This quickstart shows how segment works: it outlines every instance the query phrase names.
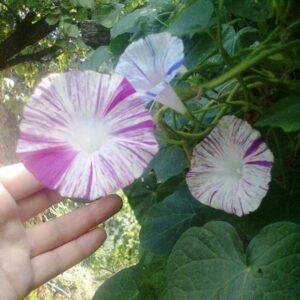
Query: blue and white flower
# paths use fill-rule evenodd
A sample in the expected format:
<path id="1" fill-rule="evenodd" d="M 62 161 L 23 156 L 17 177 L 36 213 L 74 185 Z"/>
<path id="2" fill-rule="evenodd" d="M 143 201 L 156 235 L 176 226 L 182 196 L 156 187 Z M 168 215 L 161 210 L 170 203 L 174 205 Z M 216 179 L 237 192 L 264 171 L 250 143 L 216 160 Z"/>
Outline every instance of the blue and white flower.
<path id="1" fill-rule="evenodd" d="M 115 71 L 120 74 L 126 77 L 136 90 L 140 94 L 147 103 L 153 100 L 157 101 L 181 113 L 185 113 L 186 109 L 179 98 L 170 85 L 170 82 L 180 70 L 183 64 L 184 56 L 184 48 L 182 40 L 176 37 L 171 36 L 171 34 L 167 32 L 149 35 L 144 39 L 140 39 L 129 45 L 121 56 Z"/>

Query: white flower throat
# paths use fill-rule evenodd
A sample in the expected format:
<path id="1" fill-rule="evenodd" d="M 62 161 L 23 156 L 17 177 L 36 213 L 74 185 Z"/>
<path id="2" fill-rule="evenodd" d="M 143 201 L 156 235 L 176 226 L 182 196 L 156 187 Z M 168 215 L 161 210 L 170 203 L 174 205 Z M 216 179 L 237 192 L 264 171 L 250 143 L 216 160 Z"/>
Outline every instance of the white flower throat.
<path id="1" fill-rule="evenodd" d="M 71 138 L 70 142 L 73 146 L 75 148 L 86 153 L 92 153 L 98 151 L 101 147 L 101 146 L 105 144 L 109 141 L 110 137 L 109 131 L 107 129 L 104 123 L 100 123 L 93 120 L 80 120 L 73 124 L 72 129 L 73 133 L 71 134 Z"/>
<path id="2" fill-rule="evenodd" d="M 244 174 L 244 162 L 242 158 L 231 156 L 226 156 L 228 157 L 223 157 L 221 161 L 219 163 L 220 168 L 219 168 L 221 175 L 228 177 L 226 176 L 228 176 L 232 179 L 237 180 L 242 178 Z"/>

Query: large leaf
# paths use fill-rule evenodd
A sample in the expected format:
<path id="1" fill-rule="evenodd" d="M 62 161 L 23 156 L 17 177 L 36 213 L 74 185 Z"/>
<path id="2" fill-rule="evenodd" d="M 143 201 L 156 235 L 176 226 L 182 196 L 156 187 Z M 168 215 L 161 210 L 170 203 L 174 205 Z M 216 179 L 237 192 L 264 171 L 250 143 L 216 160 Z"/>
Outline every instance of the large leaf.
<path id="1" fill-rule="evenodd" d="M 198 65 L 203 63 L 208 58 L 217 52 L 216 44 L 214 42 L 210 36 L 206 33 L 203 33 L 198 35 L 194 35 L 191 41 L 191 45 L 187 50 L 187 54 L 185 60 L 185 66 L 188 68 L 194 68 Z"/>
<path id="2" fill-rule="evenodd" d="M 222 34 L 223 46 L 226 51 L 229 55 L 229 56 L 233 56 L 241 49 L 250 47 L 258 38 L 258 33 L 257 29 L 250 27 L 245 27 L 236 33 L 235 28 L 231 25 L 226 24 L 222 26 Z"/>
<path id="3" fill-rule="evenodd" d="M 77 25 L 69 23 L 70 22 L 61 22 L 60 25 L 62 28 L 62 30 L 67 36 L 76 38 L 80 36 L 80 32 L 77 26 Z"/>
<path id="4" fill-rule="evenodd" d="M 265 226 L 273 222 L 285 221 L 300 222 L 300 202 L 297 194 L 288 192 L 275 183 L 271 184 L 269 192 L 258 209 L 254 212 L 241 218 L 210 207 L 202 204 L 192 197 L 185 182 L 180 185 L 178 190 L 161 202 L 152 206 L 147 212 L 146 218 L 144 218 L 143 225 L 141 229 L 141 245 L 143 249 L 147 249 L 157 253 L 168 253 L 180 235 L 190 227 L 196 224 L 201 225 L 213 220 L 225 221 L 230 223 L 235 226 L 245 241 L 249 241 L 254 236 Z"/>
<path id="5" fill-rule="evenodd" d="M 180 146 L 172 145 L 161 148 L 159 152 L 154 158 L 151 162 L 148 168 L 149 169 L 153 168 L 156 174 L 158 182 L 163 182 L 172 177 L 181 174 L 188 165 L 184 152 Z"/>
<path id="6" fill-rule="evenodd" d="M 185 174 L 181 174 L 170 178 L 164 182 L 158 185 L 156 192 L 157 202 L 159 202 L 163 200 L 168 196 L 172 194 L 177 190 L 179 185 L 185 180 Z"/>
<path id="7" fill-rule="evenodd" d="M 126 33 L 125 34 L 119 35 L 114 39 L 111 41 L 110 45 L 110 49 L 112 53 L 116 56 L 118 56 L 122 54 L 128 45 L 129 44 L 130 34 Z"/>
<path id="8" fill-rule="evenodd" d="M 94 300 L 156 300 L 165 286 L 165 271 L 167 258 L 163 256 L 157 256 L 147 252 L 147 255 L 141 259 L 139 264 L 123 270 L 113 276 L 102 285 L 97 291 L 93 299 Z"/>
<path id="9" fill-rule="evenodd" d="M 295 300 L 300 298 L 300 226 L 292 223 L 284 222 L 272 224 L 264 228 L 250 243 L 245 254 L 243 244 L 234 228 L 230 224 L 222 222 L 211 222 L 200 228 L 192 228 L 183 234 L 174 247 L 168 261 L 167 272 L 167 291 L 162 299 L 169 300 L 234 299 L 246 300 L 251 299 L 284 299 Z"/>
<path id="10" fill-rule="evenodd" d="M 286 221 L 299 222 L 300 206 L 299 195 L 290 193 L 274 182 L 273 181 L 267 195 L 263 200 L 259 208 L 255 211 L 242 217 L 238 217 L 234 215 L 228 214 L 220 210 L 217 210 L 207 206 L 200 204 L 197 213 L 199 220 L 199 224 L 204 224 L 209 221 L 216 220 L 225 221 L 231 223 L 238 231 L 241 236 L 247 241 L 257 234 L 263 227 L 273 222 Z M 298 181 L 299 183 L 299 176 Z"/>
<path id="11" fill-rule="evenodd" d="M 113 56 L 108 46 L 101 46 L 90 54 L 86 61 L 81 65 L 81 69 L 99 71 L 99 69 L 102 65 L 110 60 Z"/>
<path id="12" fill-rule="evenodd" d="M 118 21 L 123 9 L 124 9 L 124 4 L 118 3 L 111 3 L 111 4 L 104 6 L 98 6 L 93 10 L 93 14 L 92 18 L 107 28 L 112 28 L 114 24 Z"/>
<path id="13" fill-rule="evenodd" d="M 188 34 L 203 30 L 209 23 L 214 9 L 212 2 L 209 0 L 196 0 L 193 4 L 189 6 L 181 12 L 172 24 L 170 25 L 169 30 L 172 34 L 179 35 Z"/>
<path id="14" fill-rule="evenodd" d="M 281 127 L 284 131 L 289 132 L 296 131 L 300 130 L 300 98 L 295 96 L 290 96 L 292 97 L 285 98 L 279 101 L 270 108 L 258 121 L 255 125 L 259 127 L 263 127 L 267 126 L 274 127 Z"/>
<path id="15" fill-rule="evenodd" d="M 136 300 L 143 298 L 138 287 L 138 275 L 140 271 L 140 267 L 137 265 L 123 270 L 113 276 L 104 283 L 97 291 L 92 300 L 129 300 L 127 299 Z"/>
<path id="16" fill-rule="evenodd" d="M 176 192 L 168 197 L 162 202 L 152 207 L 147 216 L 141 229 L 141 247 L 144 249 L 150 250 L 155 253 L 168 253 L 172 248 L 179 236 L 186 230 L 193 225 L 197 223 L 198 217 L 196 212 L 199 204 L 191 195 L 186 186 L 182 184 Z"/>
<path id="17" fill-rule="evenodd" d="M 131 185 L 123 190 L 127 197 L 137 219 L 140 224 L 142 224 L 149 211 L 156 202 L 156 191 L 157 185 L 156 178 L 155 174 L 151 173 L 137 180 Z"/>
<path id="18" fill-rule="evenodd" d="M 268 18 L 269 14 L 269 7 L 270 9 L 269 1 L 263 0 L 224 0 L 225 5 L 228 10 L 237 16 L 240 16 L 249 19 L 253 21 L 263 21 Z"/>
<path id="19" fill-rule="evenodd" d="M 156 14 L 156 10 L 152 8 L 148 7 L 144 7 L 146 8 L 137 9 L 131 13 L 130 13 L 126 15 L 122 18 L 112 27 L 111 32 L 111 37 L 114 38 L 121 34 L 128 33 L 132 33 L 135 31 L 137 23 L 140 18 L 145 17 L 151 15 L 155 16 Z"/>
<path id="20" fill-rule="evenodd" d="M 95 4 L 94 0 L 78 0 L 79 5 L 86 8 L 93 9 Z"/>

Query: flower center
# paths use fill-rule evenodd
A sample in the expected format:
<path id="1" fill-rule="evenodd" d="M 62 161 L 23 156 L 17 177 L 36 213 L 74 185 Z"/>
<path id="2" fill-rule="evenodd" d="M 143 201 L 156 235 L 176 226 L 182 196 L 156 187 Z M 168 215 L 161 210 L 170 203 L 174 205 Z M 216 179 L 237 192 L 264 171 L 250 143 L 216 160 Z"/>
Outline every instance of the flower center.
<path id="1" fill-rule="evenodd" d="M 224 163 L 224 169 L 226 170 L 227 176 L 229 176 L 234 179 L 242 179 L 244 170 L 243 161 L 237 158 L 227 158 L 227 159 Z"/>
<path id="2" fill-rule="evenodd" d="M 242 178 L 244 174 L 244 164 L 243 159 L 238 157 L 238 154 L 235 158 L 233 155 L 227 155 L 221 158 L 220 156 L 220 160 L 218 164 L 219 165 L 219 169 L 220 175 L 225 176 L 223 177 L 227 180 L 238 180 Z"/>
<path id="3" fill-rule="evenodd" d="M 92 153 L 98 151 L 102 145 L 106 144 L 109 141 L 110 137 L 109 133 L 103 123 L 99 123 L 94 121 L 86 120 L 78 120 L 72 127 L 72 132 L 70 140 L 70 144 L 75 148 L 86 153 Z"/>

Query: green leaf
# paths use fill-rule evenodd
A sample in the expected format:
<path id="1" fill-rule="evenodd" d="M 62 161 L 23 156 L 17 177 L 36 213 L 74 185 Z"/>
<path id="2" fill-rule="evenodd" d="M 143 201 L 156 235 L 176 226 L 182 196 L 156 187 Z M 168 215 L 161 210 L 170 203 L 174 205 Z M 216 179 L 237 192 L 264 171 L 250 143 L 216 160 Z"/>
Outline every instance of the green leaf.
<path id="1" fill-rule="evenodd" d="M 170 146 L 162 147 L 158 153 L 150 163 L 147 169 L 153 168 L 156 174 L 158 182 L 163 182 L 170 178 L 179 174 L 183 172 L 188 165 L 184 152 L 181 147 L 174 145 Z"/>
<path id="2" fill-rule="evenodd" d="M 222 222 L 210 222 L 201 228 L 192 228 L 183 234 L 174 247 L 168 261 L 167 272 L 167 287 L 166 292 L 162 299 L 167 300 L 231 299 L 284 299 L 295 300 L 300 298 L 300 226 L 292 223 L 284 222 L 272 224 L 264 228 L 250 243 L 245 254 L 243 244 L 234 228 L 230 224 Z"/>
<path id="3" fill-rule="evenodd" d="M 168 196 L 174 193 L 175 191 L 178 187 L 185 179 L 185 174 L 181 174 L 170 178 L 164 182 L 158 185 L 158 187 L 156 191 L 157 202 L 159 202 L 166 198 Z"/>
<path id="4" fill-rule="evenodd" d="M 80 33 L 78 28 L 77 25 L 72 24 L 67 22 L 61 22 L 62 29 L 65 34 L 70 37 L 74 37 L 75 38 L 80 36 Z"/>
<path id="5" fill-rule="evenodd" d="M 165 270 L 166 272 L 167 258 L 169 257 L 162 255 L 156 255 L 149 251 L 140 259 L 140 264 L 142 267 L 142 272 L 139 277 L 140 277 L 139 285 L 140 289 L 144 291 L 148 295 L 154 295 L 153 300 L 158 300 L 159 296 L 165 287 L 166 283 Z"/>
<path id="6" fill-rule="evenodd" d="M 129 300 L 127 299 L 136 300 L 154 300 L 158 299 L 159 295 L 165 286 L 165 279 L 166 257 L 154 255 L 151 253 L 147 253 L 147 255 L 142 258 L 139 264 L 123 270 L 114 275 L 99 287 L 92 300 Z"/>
<path id="7" fill-rule="evenodd" d="M 153 201 L 152 206 L 148 206 L 148 210 L 143 221 L 140 235 L 141 241 L 141 247 L 145 250 L 150 250 L 155 253 L 168 253 L 180 235 L 190 227 L 196 224 L 201 225 L 213 220 L 225 221 L 230 223 L 235 226 L 245 241 L 249 240 L 254 236 L 265 226 L 273 222 L 286 221 L 290 221 L 300 223 L 300 209 L 299 194 L 291 194 L 272 181 L 268 194 L 263 200 L 261 206 L 254 212 L 241 218 L 210 207 L 202 204 L 192 197 L 185 182 L 179 185 L 179 189 L 162 201 L 156 204 Z M 161 201 L 158 197 L 158 190 L 156 193 L 156 202 Z"/>
<path id="8" fill-rule="evenodd" d="M 250 27 L 245 27 L 239 31 L 237 33 L 235 30 L 233 26 L 226 24 L 222 26 L 222 32 L 223 46 L 224 48 L 231 57 L 235 55 L 241 49 L 250 47 L 254 42 L 258 40 L 258 35 L 257 37 L 258 32 L 257 29 Z"/>
<path id="9" fill-rule="evenodd" d="M 85 62 L 81 65 L 81 69 L 99 71 L 99 69 L 102 65 L 110 60 L 113 56 L 108 46 L 101 46 L 91 53 Z"/>
<path id="10" fill-rule="evenodd" d="M 209 23 L 214 9 L 212 2 L 209 0 L 200 0 L 196 1 L 181 12 L 176 18 L 174 22 L 170 25 L 169 30 L 172 34 L 177 35 L 181 35 L 188 34 L 200 31 L 204 29 Z"/>
<path id="11" fill-rule="evenodd" d="M 136 25 L 138 21 L 141 17 L 143 17 L 151 15 L 156 15 L 156 10 L 152 8 L 144 7 L 146 8 L 137 9 L 131 13 L 130 13 L 126 15 L 122 18 L 112 27 L 111 32 L 111 37 L 114 38 L 124 33 L 133 33 L 135 30 Z"/>
<path id="12" fill-rule="evenodd" d="M 222 26 L 222 32 L 223 46 L 226 51 L 229 55 L 229 56 L 233 56 L 237 51 L 238 47 L 238 40 L 234 27 L 230 25 L 226 24 Z"/>
<path id="13" fill-rule="evenodd" d="M 86 8 L 93 9 L 95 5 L 95 4 L 94 0 L 78 0 L 79 5 Z"/>
<path id="14" fill-rule="evenodd" d="M 253 27 L 245 27 L 243 28 L 237 32 L 237 36 L 238 40 L 239 50 L 250 47 L 252 45 L 260 39 L 259 36 L 259 30 Z"/>
<path id="15" fill-rule="evenodd" d="M 52 16 L 51 14 L 47 16 L 46 21 L 50 26 L 53 25 L 57 24 L 59 21 L 59 16 L 53 15 Z"/>
<path id="16" fill-rule="evenodd" d="M 179 189 L 173 194 L 168 197 L 162 202 L 152 207 L 147 216 L 146 220 L 145 220 L 141 229 L 141 247 L 151 251 L 154 253 L 160 253 L 167 254 L 172 248 L 179 236 L 188 228 L 197 223 L 198 219 L 196 212 L 196 210 L 199 204 L 191 195 L 189 191 L 185 185 L 180 185 Z"/>
<path id="17" fill-rule="evenodd" d="M 224 0 L 224 3 L 229 12 L 233 13 L 234 15 L 246 18 L 256 22 L 263 21 L 267 19 L 269 15 L 270 11 L 269 10 L 270 6 L 267 0 Z"/>
<path id="18" fill-rule="evenodd" d="M 123 270 L 119 272 L 106 281 L 97 291 L 92 300 L 126 300 L 130 299 L 135 300 L 142 299 L 141 296 L 140 291 L 137 284 L 139 271 L 140 271 L 140 266 L 137 265 Z"/>
<path id="19" fill-rule="evenodd" d="M 191 47 L 187 49 L 187 54 L 185 60 L 185 66 L 188 68 L 196 68 L 194 67 L 203 63 L 211 56 L 217 52 L 217 49 L 215 44 L 211 37 L 206 33 L 203 33 L 198 35 L 194 35 L 191 41 Z"/>
<path id="20" fill-rule="evenodd" d="M 119 3 L 116 3 L 105 6 L 96 6 L 95 10 L 93 10 L 93 15 L 92 19 L 96 20 L 99 24 L 101 24 L 107 28 L 112 28 L 113 26 L 118 20 L 124 8 L 124 4 Z"/>
<path id="21" fill-rule="evenodd" d="M 127 197 L 130 204 L 139 223 L 142 224 L 148 212 L 156 202 L 156 190 L 157 184 L 155 175 L 150 173 L 146 176 L 144 176 L 137 180 L 131 185 L 123 190 Z"/>
<path id="22" fill-rule="evenodd" d="M 300 130 L 300 97 L 292 96 L 287 98 L 282 99 L 276 103 L 257 121 L 255 125 L 259 127 L 264 127 L 268 126 L 273 127 L 280 127 L 287 132 L 291 132 Z"/>
<path id="23" fill-rule="evenodd" d="M 217 210 L 205 205 L 200 204 L 197 213 L 202 225 L 209 221 L 216 220 L 225 221 L 231 223 L 237 229 L 239 233 L 245 240 L 249 240 L 254 236 L 265 226 L 274 222 L 284 221 L 299 222 L 300 206 L 299 195 L 291 194 L 273 181 L 266 196 L 257 210 L 240 218 L 234 215 L 228 214 L 220 210 Z"/>
<path id="24" fill-rule="evenodd" d="M 112 53 L 117 56 L 121 55 L 128 45 L 129 43 L 130 35 L 127 33 L 120 35 L 116 37 L 116 38 L 112 40 L 110 44 L 110 48 Z"/>

